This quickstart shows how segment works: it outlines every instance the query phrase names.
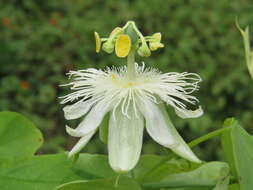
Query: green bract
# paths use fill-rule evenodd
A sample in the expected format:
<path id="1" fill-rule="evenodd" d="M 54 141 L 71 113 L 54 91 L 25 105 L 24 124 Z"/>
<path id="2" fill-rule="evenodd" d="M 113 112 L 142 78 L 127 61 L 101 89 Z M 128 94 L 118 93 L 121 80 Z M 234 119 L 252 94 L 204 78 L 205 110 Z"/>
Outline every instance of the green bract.
<path id="1" fill-rule="evenodd" d="M 249 27 L 246 27 L 245 30 L 241 29 L 237 21 L 236 22 L 237 28 L 238 28 L 243 38 L 244 45 L 245 49 L 245 53 L 246 63 L 250 74 L 253 79 L 253 50 L 251 50 L 250 43 L 249 31 Z"/>

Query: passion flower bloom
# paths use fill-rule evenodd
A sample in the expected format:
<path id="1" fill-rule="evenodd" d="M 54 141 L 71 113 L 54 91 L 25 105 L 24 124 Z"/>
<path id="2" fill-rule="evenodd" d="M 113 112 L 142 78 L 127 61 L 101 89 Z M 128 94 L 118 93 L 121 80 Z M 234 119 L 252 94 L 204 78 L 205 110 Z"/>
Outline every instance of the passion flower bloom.
<path id="1" fill-rule="evenodd" d="M 191 94 L 199 88 L 198 84 L 201 80 L 198 74 L 184 72 L 182 73 L 172 72 L 163 74 L 156 69 L 150 68 L 146 68 L 144 64 L 140 66 L 135 62 L 135 77 L 130 76 L 127 66 L 123 67 L 101 70 L 92 68 L 84 70 L 75 71 L 71 71 L 67 74 L 74 80 L 67 85 L 73 92 L 63 97 L 62 104 L 75 101 L 73 105 L 68 105 L 63 108 L 66 119 L 70 120 L 85 117 L 76 129 L 66 126 L 67 133 L 75 137 L 80 137 L 79 141 L 69 153 L 69 157 L 79 152 L 88 142 L 98 129 L 102 121 L 106 114 L 110 114 L 108 133 L 108 142 L 109 162 L 112 168 L 118 172 L 125 172 L 131 170 L 135 166 L 139 159 L 143 142 L 143 132 L 144 127 L 153 140 L 165 147 L 169 148 L 178 155 L 192 162 L 201 162 L 199 160 L 180 136 L 171 122 L 169 117 L 165 108 L 165 104 L 172 106 L 179 117 L 184 118 L 192 118 L 201 116 L 203 112 L 200 106 L 196 111 L 187 110 L 187 103 L 195 105 L 199 100 Z"/>

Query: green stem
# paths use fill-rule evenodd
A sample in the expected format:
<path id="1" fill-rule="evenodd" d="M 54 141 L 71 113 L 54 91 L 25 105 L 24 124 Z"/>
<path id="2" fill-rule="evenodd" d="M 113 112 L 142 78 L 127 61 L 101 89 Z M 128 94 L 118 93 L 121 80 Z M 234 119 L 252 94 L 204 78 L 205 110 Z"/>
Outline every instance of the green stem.
<path id="1" fill-rule="evenodd" d="M 127 59 L 127 70 L 128 76 L 130 80 L 135 79 L 136 75 L 135 62 L 135 50 L 136 49 L 132 48 L 129 53 Z"/>
<path id="2" fill-rule="evenodd" d="M 220 135 L 225 132 L 229 131 L 232 128 L 230 127 L 225 127 L 227 128 L 222 128 L 209 133 L 194 140 L 189 143 L 188 144 L 190 148 L 191 146 L 191 148 L 197 145 L 210 139 Z"/>
<path id="3" fill-rule="evenodd" d="M 114 187 L 117 188 L 118 187 L 119 179 L 121 175 L 122 174 L 118 174 L 115 181 Z"/>

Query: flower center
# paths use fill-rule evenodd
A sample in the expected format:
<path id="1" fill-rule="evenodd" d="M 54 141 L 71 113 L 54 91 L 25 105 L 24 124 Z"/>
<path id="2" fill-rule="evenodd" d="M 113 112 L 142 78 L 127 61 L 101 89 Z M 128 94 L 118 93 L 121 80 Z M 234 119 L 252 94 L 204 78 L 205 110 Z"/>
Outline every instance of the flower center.
<path id="1" fill-rule="evenodd" d="M 128 82 L 124 87 L 124 88 L 128 88 L 134 86 L 136 84 L 133 82 Z"/>
<path id="2" fill-rule="evenodd" d="M 136 86 L 141 82 L 137 80 L 132 81 L 134 80 L 128 80 L 130 79 L 126 76 L 117 76 L 117 75 L 113 73 L 112 75 L 111 73 L 111 77 L 110 75 L 112 83 L 118 87 L 123 88 L 130 88 Z"/>

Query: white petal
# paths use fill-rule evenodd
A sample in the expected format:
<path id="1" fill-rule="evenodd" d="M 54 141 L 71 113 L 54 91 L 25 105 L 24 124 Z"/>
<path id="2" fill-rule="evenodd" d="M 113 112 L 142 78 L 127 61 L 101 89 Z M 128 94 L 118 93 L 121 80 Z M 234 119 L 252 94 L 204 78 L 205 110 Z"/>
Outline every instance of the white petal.
<path id="1" fill-rule="evenodd" d="M 184 141 L 175 128 L 171 122 L 163 105 L 160 104 L 158 105 L 148 100 L 140 104 L 141 111 L 145 118 L 146 122 L 146 127 L 149 134 L 155 141 L 164 146 L 171 149 L 177 154 L 184 158 L 193 162 L 197 162 L 197 163 L 201 162 L 195 155 Z"/>
<path id="2" fill-rule="evenodd" d="M 161 111 L 157 105 L 150 101 L 146 101 L 148 102 L 139 105 L 141 111 L 145 118 L 146 122 L 146 127 L 147 131 L 149 134 L 153 139 L 154 140 L 160 144 L 167 147 L 173 147 L 178 145 L 178 143 L 179 142 L 175 141 L 175 138 L 168 127 L 168 126 L 163 116 Z"/>
<path id="3" fill-rule="evenodd" d="M 129 118 L 123 115 L 120 106 L 115 113 L 115 117 L 111 113 L 109 124 L 108 150 L 109 152 L 109 162 L 112 168 L 116 171 L 120 173 L 126 172 L 134 168 L 138 161 L 140 156 L 142 144 L 144 121 L 143 117 L 139 113 L 139 117 L 136 117 L 134 110 L 131 107 L 129 110 Z"/>
<path id="4" fill-rule="evenodd" d="M 95 129 L 94 131 L 92 131 L 86 135 L 82 137 L 72 149 L 68 154 L 69 158 L 70 157 L 79 152 L 80 152 L 80 151 L 89 141 L 96 131 Z"/>
<path id="5" fill-rule="evenodd" d="M 66 126 L 66 131 L 72 136 L 77 137 L 81 137 L 89 133 L 94 130 L 99 126 L 103 119 L 103 118 L 110 108 L 108 104 L 105 104 L 104 102 L 100 102 L 96 104 L 85 117 L 83 121 L 80 123 L 76 129 L 68 128 L 70 127 Z"/>
<path id="6" fill-rule="evenodd" d="M 67 125 L 66 126 L 66 132 L 70 135 L 74 137 L 82 137 L 83 136 L 80 131 L 77 130 L 72 128 Z"/>
<path id="7" fill-rule="evenodd" d="M 90 109 L 92 105 L 89 100 L 84 102 L 79 102 L 72 105 L 65 106 L 63 109 L 65 118 L 68 120 L 76 119 L 79 118 L 87 113 Z"/>
<path id="8" fill-rule="evenodd" d="M 203 111 L 201 105 L 198 109 L 194 110 L 189 110 L 177 108 L 175 110 L 176 114 L 180 117 L 184 119 L 189 118 L 195 118 L 199 117 L 203 115 Z"/>

